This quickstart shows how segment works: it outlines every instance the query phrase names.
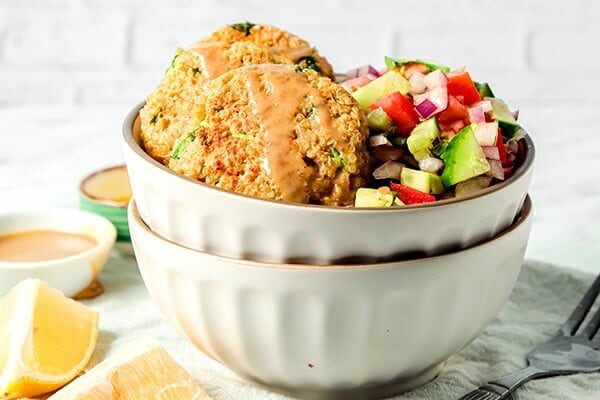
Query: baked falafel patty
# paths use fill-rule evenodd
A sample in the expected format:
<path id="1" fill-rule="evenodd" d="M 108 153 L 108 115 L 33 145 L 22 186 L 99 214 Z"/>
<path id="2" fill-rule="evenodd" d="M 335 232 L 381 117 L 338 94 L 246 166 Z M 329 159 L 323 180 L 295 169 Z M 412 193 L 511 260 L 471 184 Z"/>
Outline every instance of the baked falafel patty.
<path id="1" fill-rule="evenodd" d="M 141 137 L 142 144 L 149 155 L 163 164 L 167 164 L 174 141 L 188 124 L 191 112 L 197 104 L 200 93 L 204 90 L 207 82 L 230 70 L 246 65 L 267 63 L 282 64 L 295 64 L 313 69 L 327 76 L 334 76 L 330 64 L 307 42 L 294 35 L 271 26 L 242 23 L 224 27 L 214 32 L 208 37 L 197 42 L 186 49 L 177 49 L 175 56 L 157 88 L 146 98 L 146 104 L 140 112 L 142 130 Z"/>
<path id="2" fill-rule="evenodd" d="M 366 145 L 368 131 L 364 114 L 350 94 L 340 86 L 310 69 L 299 69 L 289 65 L 264 64 L 247 66 L 230 71 L 209 82 L 203 92 L 185 133 L 181 135 L 174 144 L 168 166 L 175 172 L 218 187 L 252 196 L 289 202 L 345 206 L 353 204 L 355 192 L 368 178 L 370 157 Z"/>

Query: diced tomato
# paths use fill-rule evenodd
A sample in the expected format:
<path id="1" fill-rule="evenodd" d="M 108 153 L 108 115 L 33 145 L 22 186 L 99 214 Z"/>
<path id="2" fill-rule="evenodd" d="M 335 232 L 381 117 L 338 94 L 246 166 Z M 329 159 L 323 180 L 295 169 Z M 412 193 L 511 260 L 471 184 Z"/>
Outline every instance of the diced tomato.
<path id="1" fill-rule="evenodd" d="M 457 121 L 468 121 L 469 117 L 467 107 L 458 101 L 455 96 L 450 95 L 448 99 L 448 104 L 446 109 L 438 114 L 437 117 L 439 123 L 449 125 Z"/>
<path id="2" fill-rule="evenodd" d="M 405 204 L 419 204 L 433 202 L 437 200 L 433 195 L 419 191 L 410 187 L 392 182 L 391 181 L 390 186 L 391 190 L 396 192 L 399 199 Z"/>
<path id="3" fill-rule="evenodd" d="M 503 141 L 503 137 L 500 129 L 498 129 L 498 133 L 496 141 L 496 145 L 498 149 L 499 155 L 500 160 L 503 165 L 506 163 L 507 159 L 507 155 L 505 146 Z"/>
<path id="4" fill-rule="evenodd" d="M 429 68 L 423 64 L 417 63 L 410 63 L 405 65 L 404 65 L 401 70 L 402 74 L 406 79 L 410 79 L 412 75 L 416 72 L 419 72 L 423 74 L 426 74 L 430 72 Z"/>
<path id="5" fill-rule="evenodd" d="M 464 104 L 469 105 L 477 102 L 481 100 L 479 93 L 467 71 L 462 72 L 457 74 L 452 74 L 448 76 L 447 90 L 450 95 L 457 96 L 463 96 L 464 100 Z"/>
<path id="6" fill-rule="evenodd" d="M 400 93 L 396 92 L 377 100 L 370 106 L 372 110 L 381 107 L 388 115 L 397 129 L 398 133 L 403 136 L 409 136 L 414 127 L 419 123 L 419 116 L 411 101 Z"/>

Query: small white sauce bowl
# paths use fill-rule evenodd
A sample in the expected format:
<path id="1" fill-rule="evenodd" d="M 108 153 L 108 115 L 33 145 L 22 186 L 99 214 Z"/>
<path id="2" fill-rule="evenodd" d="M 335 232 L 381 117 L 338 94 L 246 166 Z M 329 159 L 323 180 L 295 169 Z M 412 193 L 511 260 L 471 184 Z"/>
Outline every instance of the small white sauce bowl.
<path id="1" fill-rule="evenodd" d="M 45 261 L 19 262 L 0 261 L 0 297 L 4 296 L 12 287 L 22 280 L 29 278 L 36 278 L 46 281 L 52 286 L 62 291 L 66 296 L 73 297 L 88 287 L 101 272 L 116 239 L 116 229 L 108 220 L 93 213 L 71 209 L 50 208 L 46 209 L 6 212 L 0 213 L 0 235 L 29 230 L 51 230 L 63 232 L 88 235 L 95 239 L 97 243 L 94 247 L 78 254 L 63 258 Z"/>

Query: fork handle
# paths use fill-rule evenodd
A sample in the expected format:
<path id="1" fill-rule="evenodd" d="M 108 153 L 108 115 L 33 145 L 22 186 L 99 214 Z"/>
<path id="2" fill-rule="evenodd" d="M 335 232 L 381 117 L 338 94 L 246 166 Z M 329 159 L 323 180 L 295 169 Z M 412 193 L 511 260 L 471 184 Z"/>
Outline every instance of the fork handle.
<path id="1" fill-rule="evenodd" d="M 511 395 L 514 391 L 525 383 L 536 378 L 548 375 L 548 371 L 542 370 L 532 366 L 529 366 L 523 369 L 503 376 L 493 381 L 492 381 L 460 398 L 459 400 L 500 400 L 511 399 Z"/>

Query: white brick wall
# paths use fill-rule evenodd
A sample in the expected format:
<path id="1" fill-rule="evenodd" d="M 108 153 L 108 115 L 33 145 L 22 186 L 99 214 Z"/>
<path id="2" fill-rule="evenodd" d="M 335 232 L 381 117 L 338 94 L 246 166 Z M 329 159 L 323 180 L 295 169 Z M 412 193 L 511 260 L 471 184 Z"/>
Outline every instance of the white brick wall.
<path id="1" fill-rule="evenodd" d="M 304 0 L 300 1 L 260 0 L 249 2 L 237 0 L 0 0 L 0 107 L 33 104 L 85 104 L 134 103 L 154 87 L 170 60 L 174 47 L 191 42 L 223 24 L 246 20 L 275 24 L 299 34 L 317 46 L 340 71 L 366 63 L 381 65 L 383 54 L 432 58 L 453 65 L 467 65 L 477 78 L 490 81 L 498 94 L 521 105 L 536 103 L 574 102 L 600 103 L 600 46 L 596 38 L 600 37 L 600 1 L 592 0 L 382 0 L 375 2 L 364 0 Z"/>

